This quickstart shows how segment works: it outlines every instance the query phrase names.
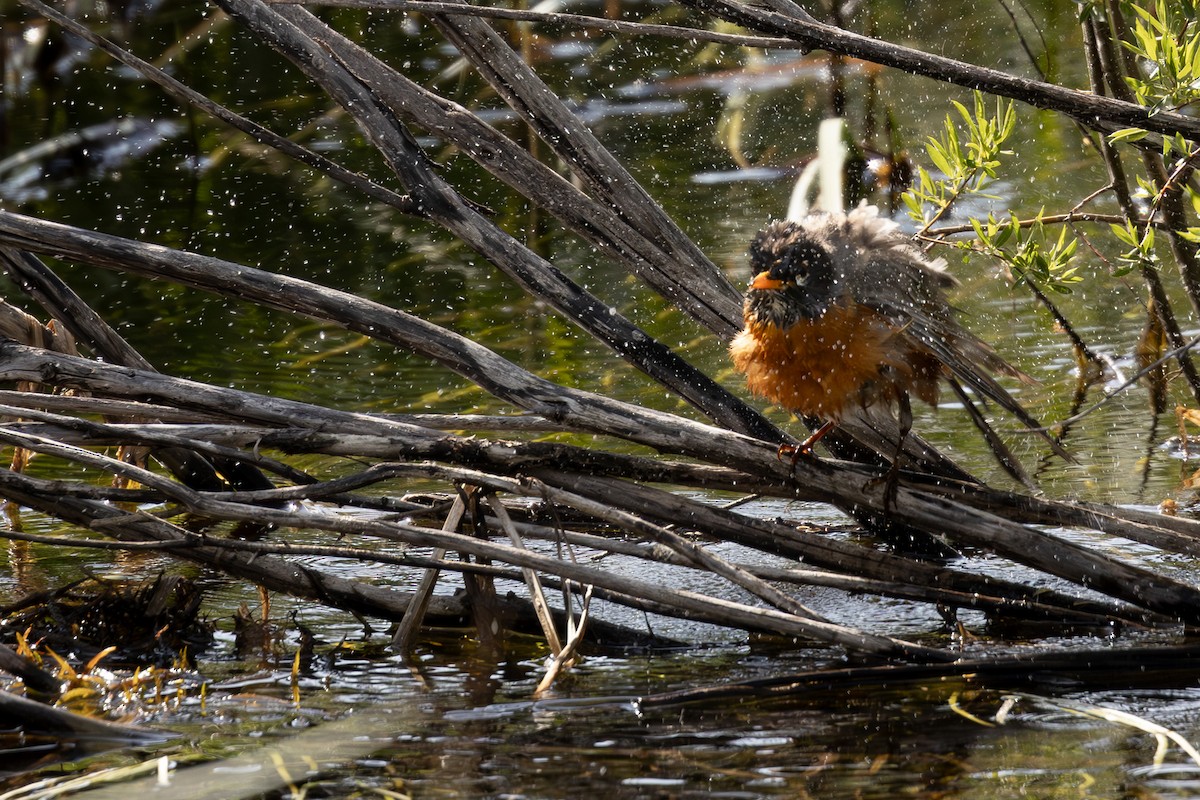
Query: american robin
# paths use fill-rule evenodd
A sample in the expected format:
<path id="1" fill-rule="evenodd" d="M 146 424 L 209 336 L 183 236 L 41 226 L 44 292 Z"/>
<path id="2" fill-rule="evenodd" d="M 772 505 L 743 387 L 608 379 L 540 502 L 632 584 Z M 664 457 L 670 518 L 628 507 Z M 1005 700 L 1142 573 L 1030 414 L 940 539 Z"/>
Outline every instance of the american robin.
<path id="1" fill-rule="evenodd" d="M 945 261 L 928 259 L 872 206 L 861 206 L 849 213 L 815 213 L 798 221 L 773 221 L 751 242 L 750 260 L 754 275 L 744 299 L 744 329 L 730 344 L 733 365 L 745 374 L 749 391 L 797 413 L 825 421 L 793 454 L 807 451 L 842 419 L 882 403 L 898 409 L 901 449 L 912 423 L 910 395 L 937 406 L 940 380 L 948 380 L 963 399 L 962 384 L 1000 405 L 1033 430 L 1041 426 L 992 376 L 999 373 L 1029 384 L 1035 382 L 958 323 L 944 293 L 957 282 L 944 271 Z M 988 438 L 1002 463 L 1022 479 L 1018 466 L 994 435 Z M 1057 453 L 1070 458 L 1057 443 L 1042 431 Z"/>

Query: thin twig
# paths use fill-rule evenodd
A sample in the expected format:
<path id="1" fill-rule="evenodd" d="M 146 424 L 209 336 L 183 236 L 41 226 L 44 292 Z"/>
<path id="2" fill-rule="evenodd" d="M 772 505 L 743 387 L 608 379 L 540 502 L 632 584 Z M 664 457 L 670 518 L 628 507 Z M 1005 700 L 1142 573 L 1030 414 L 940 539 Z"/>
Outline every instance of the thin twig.
<path id="1" fill-rule="evenodd" d="M 1040 430 L 1051 431 L 1080 421 L 1098 410 L 1110 402 L 1117 396 L 1135 384 L 1143 377 L 1170 360 L 1176 358 L 1200 345 L 1200 336 L 1198 336 L 1167 352 L 1153 362 L 1139 370 L 1118 386 L 1106 392 L 1105 397 L 1083 411 L 1045 427 Z"/>
<path id="2" fill-rule="evenodd" d="M 745 47 L 808 50 L 803 45 L 786 38 L 727 33 L 696 28 L 623 20 L 615 20 L 587 15 L 515 9 L 447 2 L 427 2 L 423 0 L 264 0 L 270 5 L 299 5 L 383 9 L 432 14 L 470 16 L 580 27 L 631 36 L 654 36 L 683 39 L 692 42 L 708 42 Z"/>
<path id="3" fill-rule="evenodd" d="M 414 593 L 413 599 L 408 610 L 398 626 L 392 641 L 392 648 L 406 658 L 412 648 L 416 636 L 426 612 L 440 573 L 437 568 L 427 568 Z M 448 512 L 442 528 L 443 531 L 457 531 L 466 508 L 461 492 L 455 495 L 455 501 Z M 435 561 L 445 558 L 445 548 L 436 548 L 432 557 Z"/>
<path id="4" fill-rule="evenodd" d="M 522 572 L 534 608 L 542 627 L 552 657 L 558 658 L 564 650 L 550 615 L 549 609 L 536 574 L 532 569 L 523 568 Z M 493 494 L 488 494 L 486 500 L 514 547 L 525 548 L 521 537 L 502 502 Z"/>

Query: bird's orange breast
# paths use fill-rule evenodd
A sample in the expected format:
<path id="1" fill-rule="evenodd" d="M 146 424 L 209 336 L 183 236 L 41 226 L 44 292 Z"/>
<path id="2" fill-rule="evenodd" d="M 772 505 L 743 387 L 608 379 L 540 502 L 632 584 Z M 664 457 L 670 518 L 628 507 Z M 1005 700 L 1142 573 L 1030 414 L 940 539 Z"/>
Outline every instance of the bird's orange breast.
<path id="1" fill-rule="evenodd" d="M 802 321 L 784 330 L 751 318 L 729 346 L 734 366 L 746 375 L 749 391 L 793 412 L 837 421 L 849 407 L 865 407 L 880 400 L 893 401 L 902 393 L 913 392 L 928 403 L 936 404 L 938 363 L 931 353 L 914 350 L 886 318 L 869 308 L 843 300 L 815 319 Z"/>

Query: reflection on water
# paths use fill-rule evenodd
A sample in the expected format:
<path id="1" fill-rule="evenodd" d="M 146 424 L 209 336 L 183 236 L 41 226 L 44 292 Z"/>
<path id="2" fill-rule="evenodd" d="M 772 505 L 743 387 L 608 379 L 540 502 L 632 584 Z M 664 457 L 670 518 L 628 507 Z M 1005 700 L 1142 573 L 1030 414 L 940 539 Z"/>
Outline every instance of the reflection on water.
<path id="1" fill-rule="evenodd" d="M 958 696 L 943 684 L 815 691 L 786 703 L 673 708 L 639 714 L 633 700 L 645 694 L 826 666 L 831 654 L 608 608 L 619 622 L 710 647 L 654 655 L 592 654 L 543 703 L 528 700 L 543 670 L 533 643 L 497 664 L 454 635 L 428 639 L 411 669 L 382 649 L 382 628 L 278 598 L 275 618 L 294 612 L 318 637 L 316 664 L 300 680 L 298 709 L 285 659 L 247 677 L 251 665 L 234 661 L 230 617 L 254 593 L 159 556 L 104 556 L 8 543 L 0 590 L 7 599 L 76 580 L 82 566 L 127 577 L 190 569 L 208 588 L 212 616 L 225 631 L 203 667 L 213 695 L 203 708 L 194 699 L 145 723 L 183 732 L 197 742 L 194 752 L 221 758 L 355 709 L 406 710 L 370 734 L 379 746 L 315 780 L 310 796 L 339 796 L 368 787 L 410 790 L 414 796 L 579 796 L 599 790 L 612 797 L 897 797 L 1123 796 L 1195 793 L 1199 773 L 1177 750 L 1162 769 L 1152 767 L 1155 741 L 1136 730 L 1018 700 L 1004 725 L 989 724 L 1006 699 L 994 691 Z M 203 119 L 184 114 L 124 73 L 92 69 L 41 85 L 23 82 L 0 152 L 0 201 L 7 207 L 102 231 L 196 250 L 361 293 L 476 337 L 519 364 L 556 381 L 687 414 L 680 403 L 515 288 L 443 232 L 360 200 Z M 568 45 L 548 48 L 538 70 L 579 107 L 594 130 L 736 283 L 746 281 L 745 245 L 764 221 L 784 210 L 797 164 L 811 155 L 828 94 L 827 73 L 809 60 L 778 60 L 768 71 L 743 71 L 741 53 L 706 54 L 678 41 L 622 43 L 573 35 Z M 176 375 L 345 408 L 403 412 L 511 410 L 435 365 L 336 329 L 172 286 L 63 264 L 60 272 L 157 366 Z M 1044 460 L 1036 439 L 1013 432 L 1014 448 L 1051 494 L 1153 505 L 1176 492 L 1184 466 L 1159 444 L 1172 423 L 1155 424 L 1142 390 L 1132 389 L 1072 428 L 1067 445 L 1080 463 Z M 300 130 L 311 145 L 389 185 L 395 185 L 350 125 L 264 47 L 226 28 L 194 46 L 179 75 L 284 134 Z M 527 232 L 527 210 L 459 153 L 434 151 L 445 175 L 587 288 L 735 389 L 723 345 L 581 244 L 557 233 Z M 1066 342 L 1027 296 L 1010 292 L 988 262 L 952 263 L 967 325 L 1042 383 L 1018 391 L 1035 415 L 1048 422 L 1071 415 L 1076 366 Z M 1076 202 L 1080 186 L 1107 182 L 1063 120 L 1021 109 L 1014 171 L 996 186 L 992 207 L 964 206 L 959 212 L 1054 209 Z M 1024 71 L 1023 56 L 1002 12 L 992 7 L 872 2 L 881 36 L 931 41 L 971 61 Z M 1089 263 L 1082 270 L 1091 280 L 1059 303 L 1085 338 L 1129 374 L 1139 329 L 1137 288 L 1104 279 L 1105 266 Z M 414 17 L 334 11 L 326 15 L 426 82 L 454 59 Z M 802 602 L 866 629 L 947 643 L 951 636 L 934 608 L 812 589 Z M 923 138 L 940 128 L 949 89 L 890 72 L 881 78 L 879 101 L 893 120 L 900 147 L 918 159 Z M 158 120 L 154 144 L 131 152 L 129 135 L 88 163 L 107 168 L 70 170 L 25 148 L 124 118 Z M 982 475 L 1002 481 L 966 415 L 949 402 L 938 411 L 919 408 L 916 429 Z M 1127 709 L 1193 737 L 1197 730 L 1195 689 L 1172 693 L 1112 692 L 1071 698 Z M 181 2 L 138 24 L 134 48 L 151 56 L 210 11 Z M 1074 3 L 1038 3 L 1062 71 L 1076 70 Z M 497 126 L 516 124 L 473 77 L 446 91 L 465 104 L 488 107 Z M 717 139 L 716 124 L 736 97 L 740 107 L 742 169 Z M 796 504 L 762 504 L 762 514 L 837 523 L 835 511 Z M 388 570 L 328 560 L 321 567 L 383 582 L 412 580 Z M 850 73 L 852 123 L 865 117 L 863 76 Z M 971 568 L 1020 580 L 1013 565 L 978 555 Z M 712 590 L 686 572 L 671 579 L 693 592 Z M 55 526 L 26 513 L 25 530 L 52 533 Z M 1104 542 L 1148 563 L 1153 556 L 1126 544 Z M 341 464 L 313 461 L 310 472 L 335 475 Z"/>
<path id="2" fill-rule="evenodd" d="M 374 658 L 308 678 L 302 701 L 336 714 L 342 703 L 362 709 L 343 721 L 314 725 L 311 733 L 339 736 L 348 721 L 354 734 L 306 751 L 322 766 L 305 780 L 309 796 L 342 796 L 370 787 L 406 791 L 412 796 L 573 797 L 599 790 L 613 797 L 893 797 L 898 796 L 978 798 L 1085 796 L 1121 797 L 1195 785 L 1200 769 L 1175 746 L 1167 751 L 1165 765 L 1154 767 L 1156 741 L 1137 729 L 1080 715 L 1078 709 L 1099 705 L 1154 710 L 1157 723 L 1185 732 L 1194 730 L 1197 690 L 1131 690 L 1070 694 L 1054 699 L 967 688 L 959 682 L 809 689 L 770 703 L 745 701 L 639 709 L 635 699 L 647 691 L 693 687 L 698 680 L 716 684 L 795 667 L 801 660 L 789 652 L 738 647 L 636 658 L 589 658 L 551 698 L 529 701 L 539 671 L 534 659 L 491 663 L 473 657 L 470 648 L 447 640 L 422 644 L 419 675 L 391 658 Z M 270 680 L 242 688 L 235 700 L 159 721 L 187 735 L 223 733 L 208 745 L 211 757 L 242 755 L 224 765 L 182 768 L 180 780 L 196 779 L 196 772 L 225 778 L 225 792 L 235 791 L 249 764 L 270 764 L 267 754 L 276 746 L 294 755 L 315 718 L 280 701 L 272 708 Z M 245 736 L 268 734 L 262 745 L 248 747 Z"/>

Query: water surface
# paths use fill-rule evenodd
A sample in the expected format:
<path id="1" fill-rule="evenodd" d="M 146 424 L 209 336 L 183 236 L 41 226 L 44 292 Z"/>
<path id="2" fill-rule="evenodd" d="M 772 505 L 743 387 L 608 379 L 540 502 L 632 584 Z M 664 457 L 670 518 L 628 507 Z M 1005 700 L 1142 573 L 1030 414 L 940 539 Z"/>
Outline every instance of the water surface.
<path id="1" fill-rule="evenodd" d="M 141 722 L 184 734 L 172 757 L 243 755 L 356 710 L 379 718 L 361 733 L 372 745 L 309 784 L 309 796 L 344 796 L 383 787 L 420 796 L 803 797 L 1069 797 L 1191 796 L 1200 768 L 1176 747 L 1154 768 L 1156 739 L 1137 729 L 1075 713 L 1093 704 L 1122 709 L 1196 739 L 1196 687 L 1083 689 L 1045 686 L 1045 698 L 1021 697 L 996 725 L 1008 693 L 942 682 L 808 690 L 785 702 L 692 705 L 638 712 L 640 695 L 842 665 L 840 654 L 602 606 L 607 618 L 681 640 L 682 649 L 647 654 L 592 653 L 542 701 L 531 701 L 545 655 L 535 641 L 518 642 L 503 657 L 478 651 L 464 630 L 427 637 L 413 669 L 385 651 L 386 627 L 277 597 L 273 618 L 295 614 L 277 659 L 260 665 L 233 656 L 231 615 L 257 593 L 157 556 L 108 557 L 11 543 L 0 589 L 6 599 L 76 580 L 84 568 L 135 578 L 174 569 L 206 581 L 219 641 L 196 668 L 210 695 L 142 712 Z M 40 172 L 0 171 L 3 207 L 102 231 L 190 249 L 360 293 L 467 334 L 541 376 L 649 406 L 691 412 L 437 229 L 372 204 L 168 101 L 94 54 L 83 54 L 37 80 L 27 71 L 11 95 L 2 159 L 55 136 L 128 117 L 146 121 L 136 132 L 34 164 Z M 537 43 L 538 69 L 701 247 L 739 285 L 746 280 L 745 245 L 765 220 L 783 213 L 797 166 L 811 155 L 830 91 L 823 63 L 791 53 L 717 52 L 690 44 L 553 31 Z M 169 285 L 70 264 L 54 265 L 157 366 L 172 374 L 341 408 L 380 411 L 513 411 L 427 361 L 330 327 Z M 175 75 L 282 133 L 305 129 L 309 144 L 393 187 L 383 166 L 343 116 L 264 46 L 227 23 L 199 35 Z M 1014 434 L 1015 447 L 1051 495 L 1149 505 L 1178 494 L 1183 464 L 1163 443 L 1174 421 L 1153 418 L 1144 391 L 1134 387 L 1074 428 L 1067 443 L 1079 464 L 1046 459 L 1035 440 Z M 447 177 L 575 279 L 739 392 L 721 343 L 580 243 L 539 218 L 464 157 L 423 138 Z M 1011 290 L 994 265 L 978 259 L 951 265 L 962 286 L 955 297 L 971 328 L 1041 382 L 1019 396 L 1041 418 L 1050 422 L 1070 415 L 1077 369 L 1066 340 L 1028 296 Z M 1010 163 L 991 200 L 962 207 L 972 213 L 1066 209 L 1107 180 L 1071 125 L 1023 107 Z M 1033 73 L 1002 8 L 872 2 L 879 36 L 1025 74 Z M 406 70 L 511 132 L 519 127 L 477 79 L 453 72 L 454 56 L 423 21 L 397 13 L 336 11 L 323 14 Z M 1058 301 L 1084 338 L 1128 372 L 1140 329 L 1142 291 L 1084 253 L 1084 285 Z M 929 606 L 811 590 L 801 600 L 849 624 L 970 652 L 978 643 L 958 637 Z M 898 148 L 921 161 L 921 145 L 965 92 L 887 71 L 877 84 L 876 122 L 891 114 Z M 919 408 L 916 429 L 984 477 L 1003 481 L 966 416 L 948 402 L 939 411 Z M 983 619 L 962 615 L 991 650 L 1110 648 L 1169 639 L 1103 631 L 1024 637 L 986 629 Z M 209 8 L 169 2 L 124 28 L 137 53 L 151 58 L 198 26 Z M 1082 86 L 1075 4 L 1030 3 L 1063 81 Z M 317 634 L 319 659 L 293 686 L 288 655 L 297 645 L 295 621 Z M 759 513 L 818 523 L 845 523 L 834 510 L 808 504 L 762 503 Z M 321 568 L 382 583 L 412 585 L 415 575 L 320 559 Z M 850 130 L 863 131 L 869 71 L 849 65 Z M 739 165 L 718 136 L 719 120 L 737 105 L 744 110 Z M 1142 565 L 1183 573 L 1192 565 L 1098 537 Z M 695 591 L 712 591 L 704 576 L 666 569 L 655 577 Z M 1028 576 L 1007 562 L 978 555 L 970 567 L 1015 579 Z M 37 515 L 24 514 L 25 530 L 62 531 Z M 312 460 L 313 474 L 337 474 L 344 464 Z M 26 22 L 3 2 L 8 35 Z M 104 758 L 129 761 L 154 754 L 128 752 Z M 734 558 L 751 556 L 724 544 L 715 549 Z"/>

